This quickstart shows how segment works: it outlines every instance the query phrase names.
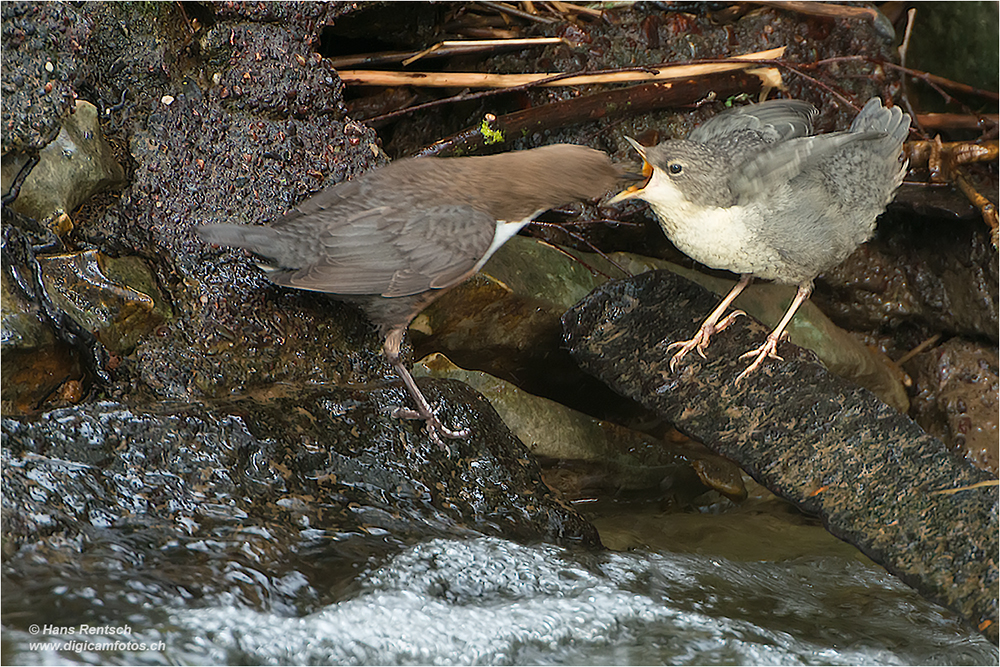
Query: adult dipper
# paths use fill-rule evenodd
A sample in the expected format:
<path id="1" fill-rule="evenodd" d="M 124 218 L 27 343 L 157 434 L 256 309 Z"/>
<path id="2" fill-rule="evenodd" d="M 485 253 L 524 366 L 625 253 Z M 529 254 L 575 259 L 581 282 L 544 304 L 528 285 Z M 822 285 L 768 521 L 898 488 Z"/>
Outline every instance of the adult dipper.
<path id="1" fill-rule="evenodd" d="M 444 292 L 475 274 L 501 245 L 542 212 L 571 202 L 599 197 L 614 187 L 621 175 L 603 152 L 577 145 L 559 144 L 489 156 L 450 158 L 413 158 L 398 160 L 351 181 L 334 185 L 306 200 L 269 226 L 206 224 L 196 230 L 205 242 L 248 249 L 267 261 L 261 265 L 270 281 L 279 285 L 327 293 L 360 306 L 384 335 L 383 351 L 416 403 L 416 411 L 397 407 L 393 416 L 423 419 L 432 439 L 443 446 L 442 438 L 467 437 L 470 429 L 450 430 L 439 421 L 399 356 L 405 330 L 416 315 Z"/>
<path id="2" fill-rule="evenodd" d="M 640 197 L 649 203 L 666 235 L 682 252 L 708 267 L 740 273 L 742 278 L 703 323 L 693 339 L 671 343 L 666 350 L 680 348 L 671 359 L 670 370 L 693 348 L 703 357 L 711 336 L 728 327 L 743 311 L 722 315 L 754 276 L 799 286 L 786 314 L 761 346 L 741 356 L 756 358 L 736 379 L 737 384 L 769 358 L 780 359 L 775 349 L 798 307 L 811 295 L 815 276 L 839 263 L 872 235 L 876 218 L 886 209 L 908 168 L 901 151 L 911 119 L 898 108 L 884 109 L 878 97 L 868 101 L 847 131 L 812 136 L 812 121 L 819 112 L 807 103 L 795 100 L 776 100 L 725 111 L 693 130 L 685 140 L 670 140 L 648 148 L 628 139 L 644 159 L 643 173 L 650 178 L 643 187 L 630 187 L 608 202 Z"/>

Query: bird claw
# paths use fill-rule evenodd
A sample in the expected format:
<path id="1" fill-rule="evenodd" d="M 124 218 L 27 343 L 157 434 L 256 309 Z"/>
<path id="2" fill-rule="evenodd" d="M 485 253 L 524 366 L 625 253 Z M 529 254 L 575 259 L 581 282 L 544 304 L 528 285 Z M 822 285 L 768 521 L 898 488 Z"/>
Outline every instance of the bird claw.
<path id="1" fill-rule="evenodd" d="M 697 349 L 700 355 L 705 358 L 702 341 L 700 339 L 701 331 L 693 338 L 686 341 L 679 341 L 669 344 L 665 350 L 668 354 L 673 348 L 681 348 L 671 359 L 669 363 L 669 368 L 671 372 L 675 372 L 677 365 L 685 355 L 693 349 Z"/>
<path id="2" fill-rule="evenodd" d="M 686 354 L 692 350 L 696 350 L 703 359 L 707 359 L 705 352 L 710 341 L 711 336 L 726 329 L 734 322 L 737 317 L 746 315 L 744 311 L 736 310 L 717 323 L 705 321 L 692 339 L 685 341 L 679 341 L 672 343 L 666 347 L 666 353 L 675 348 L 681 348 L 671 359 L 669 366 L 671 372 L 675 371 L 677 365 Z"/>
<path id="3" fill-rule="evenodd" d="M 769 336 L 764 344 L 753 350 L 747 352 L 740 356 L 740 360 L 746 359 L 750 357 L 756 356 L 753 362 L 736 378 L 735 383 L 737 385 L 759 367 L 768 358 L 783 362 L 783 358 L 778 355 L 776 350 L 780 337 Z"/>
<path id="4" fill-rule="evenodd" d="M 392 417 L 403 419 L 419 419 L 425 421 L 425 429 L 432 441 L 450 453 L 450 450 L 442 438 L 455 439 L 462 439 L 467 437 L 472 433 L 469 427 L 459 430 L 453 430 L 448 428 L 432 413 L 425 414 L 421 411 L 397 406 L 392 413 Z"/>

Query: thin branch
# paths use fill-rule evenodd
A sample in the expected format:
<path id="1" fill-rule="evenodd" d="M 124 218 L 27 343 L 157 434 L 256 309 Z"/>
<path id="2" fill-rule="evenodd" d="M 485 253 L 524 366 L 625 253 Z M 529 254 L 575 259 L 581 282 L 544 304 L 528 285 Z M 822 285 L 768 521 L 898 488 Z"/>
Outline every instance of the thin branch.
<path id="1" fill-rule="evenodd" d="M 400 72 L 369 70 L 345 70 L 337 73 L 344 84 L 390 86 L 409 85 L 424 87 L 495 88 L 509 88 L 528 84 L 544 86 L 571 86 L 595 84 L 664 81 L 747 68 L 774 60 L 783 56 L 786 47 L 777 48 L 730 58 L 698 61 L 694 64 L 674 65 L 659 65 L 643 68 L 631 68 L 627 71 L 614 71 L 602 74 L 578 73 L 567 75 L 552 73 L 504 74 L 470 72 Z M 557 80 L 550 80 L 554 76 L 560 76 Z"/>
<path id="2" fill-rule="evenodd" d="M 476 53 L 484 51 L 494 52 L 499 49 L 516 48 L 525 48 L 557 44 L 570 44 L 567 39 L 555 37 L 540 37 L 497 40 L 448 40 L 442 41 L 401 61 L 402 65 L 408 66 L 419 59 L 432 55 L 439 57 L 461 54 Z"/>
<path id="3" fill-rule="evenodd" d="M 369 123 L 380 122 L 422 110 L 452 103 L 462 102 L 525 90 L 547 83 L 566 79 L 577 75 L 579 73 L 562 73 L 542 80 L 508 88 L 491 89 L 474 93 L 467 93 L 428 102 L 385 114 L 364 119 L 363 122 Z M 601 70 L 593 72 L 595 74 L 628 71 L 656 71 L 646 67 L 636 67 L 634 68 L 618 68 L 607 70 Z"/>
<path id="4" fill-rule="evenodd" d="M 894 363 L 901 370 L 903 364 L 932 346 L 942 337 L 942 334 L 936 333 L 929 337 L 907 352 L 899 359 Z"/>
<path id="5" fill-rule="evenodd" d="M 929 113 L 925 114 L 917 114 L 920 125 L 927 129 L 984 129 L 988 123 L 996 126 L 1000 123 L 1000 115 L 994 114 L 967 114 L 945 113 Z"/>
<path id="6" fill-rule="evenodd" d="M 595 9 L 578 5 L 573 3 L 556 0 L 552 0 L 548 3 L 557 13 L 575 13 L 582 14 L 594 18 L 603 18 L 604 14 L 602 10 Z"/>
<path id="7" fill-rule="evenodd" d="M 774 1 L 756 0 L 752 3 L 773 8 L 797 12 L 803 14 L 836 18 L 848 18 L 855 19 L 860 18 L 869 19 L 874 22 L 878 20 L 878 14 L 875 9 L 849 6 L 834 3 L 820 2 L 811 2 L 791 0 L 785 1 Z"/>
<path id="8" fill-rule="evenodd" d="M 442 57 L 474 53 L 493 53 L 510 49 L 525 48 L 570 42 L 564 38 L 550 37 L 534 38 L 487 39 L 477 40 L 448 40 L 440 42 L 427 49 L 416 51 L 391 51 L 363 54 L 358 54 L 328 58 L 327 62 L 335 69 L 365 65 L 375 66 L 400 63 L 407 65 L 418 58 L 427 57 Z"/>
<path id="9" fill-rule="evenodd" d="M 483 6 L 494 10 L 501 13 L 526 20 L 544 24 L 552 24 L 556 22 L 556 19 L 543 17 L 519 10 L 502 2 L 480 1 L 479 4 Z"/>
<path id="10" fill-rule="evenodd" d="M 762 73 L 760 67 L 752 70 L 723 72 L 707 76 L 667 82 L 648 83 L 605 91 L 545 104 L 497 117 L 490 114 L 481 125 L 471 127 L 453 136 L 443 139 L 420 151 L 419 156 L 440 156 L 458 153 L 468 154 L 490 143 L 496 143 L 546 129 L 623 115 L 635 115 L 690 102 L 705 96 L 707 90 L 714 90 L 719 97 L 758 91 L 772 83 L 775 76 L 780 84 L 780 75 L 773 68 L 767 68 L 772 74 Z"/>

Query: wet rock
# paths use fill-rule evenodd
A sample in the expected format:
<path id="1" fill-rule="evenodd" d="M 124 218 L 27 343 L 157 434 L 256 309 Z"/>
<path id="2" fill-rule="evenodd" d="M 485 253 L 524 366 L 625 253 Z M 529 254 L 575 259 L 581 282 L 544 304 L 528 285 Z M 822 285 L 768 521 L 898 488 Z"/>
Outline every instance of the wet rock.
<path id="1" fill-rule="evenodd" d="M 955 338 L 932 350 L 916 356 L 907 366 L 914 379 L 917 392 L 913 402 L 916 421 L 929 432 L 940 438 L 976 465 L 996 475 L 1000 466 L 998 462 L 998 393 L 1000 386 L 997 349 Z"/>
<path id="2" fill-rule="evenodd" d="M 422 380 L 421 384 L 431 401 L 446 403 L 444 421 L 473 427 L 473 437 L 451 442 L 450 454 L 429 442 L 420 424 L 391 418 L 391 406 L 405 399 L 402 387 L 384 387 L 367 392 L 285 386 L 215 405 L 150 402 L 142 406 L 104 401 L 48 412 L 33 420 L 2 419 L 4 575 L 38 591 L 64 585 L 63 601 L 86 595 L 88 586 L 106 587 L 132 590 L 135 585 L 173 599 L 238 600 L 257 606 L 265 594 L 272 604 L 294 605 L 298 602 L 295 587 L 264 590 L 262 581 L 226 574 L 249 566 L 279 580 L 288 562 L 325 556 L 355 562 L 422 537 L 478 533 L 591 545 L 599 543 L 594 529 L 574 511 L 559 503 L 541 480 L 536 464 L 482 398 L 459 382 Z M 40 569 L 46 573 L 38 582 L 27 585 Z"/>
<path id="3" fill-rule="evenodd" d="M 105 189 L 123 184 L 124 172 L 104 138 L 99 125 L 96 107 L 88 102 L 78 101 L 73 112 L 63 120 L 61 129 L 55 139 L 39 152 L 39 162 L 33 167 L 21 187 L 13 208 L 20 213 L 52 227 L 61 216 L 68 222 L 56 225 L 56 233 L 63 237 L 72 228 L 67 216 L 95 194 Z M 6 153 L 3 159 L 2 175 L 4 192 L 8 191 L 14 179 L 30 158 L 24 153 Z"/>
<path id="4" fill-rule="evenodd" d="M 676 498 L 684 505 L 708 488 L 723 488 L 736 497 L 747 494 L 741 480 L 733 482 L 732 472 L 739 480 L 739 471 L 734 465 L 707 452 L 696 454 L 693 447 L 674 447 L 660 439 L 607 422 L 595 419 L 550 400 L 528 394 L 515 386 L 481 372 L 464 370 L 454 365 L 443 355 L 433 354 L 414 366 L 414 375 L 460 380 L 483 394 L 515 435 L 536 457 L 557 461 L 558 471 L 552 478 L 571 481 L 562 491 L 609 491 L 613 492 L 657 489 Z M 576 476 L 567 472 L 568 467 L 580 471 Z"/>
<path id="5" fill-rule="evenodd" d="M 82 59 L 88 52 L 91 23 L 76 7 L 61 3 L 5 2 L 0 10 L 0 28 L 4 50 L 3 66 L 0 70 L 4 102 L 2 113 L 2 149 L 4 154 L 39 150 L 46 146 L 60 130 L 60 126 L 77 101 L 72 83 L 82 70 Z"/>
<path id="6" fill-rule="evenodd" d="M 313 56 L 303 25 L 214 21 L 203 15 L 197 39 L 206 68 L 204 76 L 167 79 L 160 85 L 131 88 L 120 116 L 131 121 L 128 147 L 135 166 L 129 188 L 77 231 L 92 244 L 147 258 L 159 284 L 167 287 L 176 318 L 141 340 L 124 368 L 158 396 L 185 399 L 200 396 L 220 396 L 277 381 L 363 382 L 393 374 L 379 356 L 377 337 L 359 311 L 322 295 L 308 295 L 271 286 L 245 252 L 213 249 L 196 237 L 192 228 L 200 223 L 230 221 L 251 224 L 273 221 L 309 194 L 378 165 L 375 132 L 343 118 L 340 84 L 332 70 Z M 107 37 L 124 78 L 146 66 L 140 57 L 150 42 L 170 46 L 171 36 L 158 32 L 158 24 L 140 20 L 124 35 L 115 29 L 118 12 L 136 10 L 102 4 L 94 8 L 101 39 Z"/>
<path id="7" fill-rule="evenodd" d="M 129 354 L 141 338 L 170 316 L 170 312 L 144 263 L 137 258 L 112 258 L 104 256 L 95 250 L 38 257 L 41 278 L 53 304 L 74 319 L 93 334 L 111 353 L 121 355 Z"/>
<path id="8" fill-rule="evenodd" d="M 870 390 L 886 403 L 904 414 L 909 409 L 909 400 L 901 379 L 902 375 L 887 357 L 876 349 L 870 347 L 836 325 L 810 300 L 802 305 L 786 329 L 793 344 L 812 350 L 832 373 L 852 381 Z M 796 287 L 764 282 L 750 284 L 736 300 L 733 306 L 772 328 L 778 324 L 795 294 Z M 720 299 L 730 291 L 736 281 L 711 276 L 669 263 L 616 253 L 612 257 L 634 274 L 650 270 L 665 268 L 714 292 Z M 698 323 L 712 311 L 708 310 L 699 318 Z"/>
<path id="9" fill-rule="evenodd" d="M 770 361 L 738 387 L 733 381 L 745 365 L 737 356 L 764 339 L 768 329 L 751 321 L 714 338 L 706 359 L 688 358 L 675 374 L 668 369 L 668 358 L 656 347 L 665 334 L 672 338 L 687 337 L 716 301 L 711 294 L 668 272 L 658 271 L 602 286 L 565 316 L 566 339 L 572 353 L 584 369 L 602 378 L 615 390 L 659 412 L 686 433 L 740 464 L 754 478 L 808 513 L 818 515 L 832 534 L 858 546 L 864 553 L 928 597 L 950 607 L 995 641 L 998 629 L 996 588 L 1000 580 L 997 534 L 998 499 L 995 478 L 952 455 L 946 446 L 864 390 L 832 375 L 814 362 L 814 355 L 789 344 L 778 346 L 785 361 Z"/>
<path id="10" fill-rule="evenodd" d="M 48 319 L 36 303 L 25 298 L 9 275 L 10 266 L 5 265 L 0 275 L 0 327 L 2 333 L 0 340 L 0 353 L 3 359 L 0 389 L 4 414 L 23 413 L 33 410 L 53 395 L 58 388 L 68 382 L 78 381 L 83 375 L 79 357 L 72 347 L 58 338 Z"/>
<path id="11" fill-rule="evenodd" d="M 568 258 L 557 250 L 531 239 L 516 236 L 499 249 L 476 277 L 445 294 L 414 320 L 409 334 L 417 354 L 421 356 L 440 350 L 463 368 L 481 370 L 516 385 L 530 393 L 563 401 L 584 398 L 571 406 L 604 417 L 590 408 L 609 401 L 620 406 L 621 402 L 600 383 L 581 373 L 562 346 L 559 319 L 568 308 L 602 282 L 604 277 L 591 272 L 586 265 Z M 603 269 L 618 271 L 604 264 Z"/>
<path id="12" fill-rule="evenodd" d="M 996 342 L 1000 331 L 1000 275 L 997 251 L 990 241 L 988 228 L 980 220 L 922 216 L 904 209 L 890 207 L 890 213 L 880 218 L 875 238 L 857 249 L 844 263 L 827 272 L 818 283 L 813 298 L 836 323 L 856 329 L 882 330 L 907 328 L 984 338 Z"/>
<path id="13" fill-rule="evenodd" d="M 663 261 L 625 253 L 614 253 L 609 256 L 618 266 L 595 254 L 561 250 L 523 237 L 514 237 L 496 253 L 476 278 L 445 295 L 416 319 L 410 330 L 418 353 L 441 351 L 464 367 L 480 369 L 514 383 L 530 392 L 561 399 L 588 392 L 606 402 L 606 392 L 583 380 L 563 348 L 558 323 L 562 314 L 580 299 L 611 276 L 623 276 L 622 268 L 634 274 L 664 267 L 714 290 L 721 297 L 733 286 L 733 281 L 709 276 Z M 791 342 L 814 350 L 831 371 L 856 382 L 878 394 L 885 401 L 904 413 L 909 403 L 899 375 L 885 357 L 830 322 L 816 306 L 806 302 L 788 328 Z M 772 327 L 779 321 L 796 290 L 792 287 L 761 283 L 748 287 L 735 305 Z"/>

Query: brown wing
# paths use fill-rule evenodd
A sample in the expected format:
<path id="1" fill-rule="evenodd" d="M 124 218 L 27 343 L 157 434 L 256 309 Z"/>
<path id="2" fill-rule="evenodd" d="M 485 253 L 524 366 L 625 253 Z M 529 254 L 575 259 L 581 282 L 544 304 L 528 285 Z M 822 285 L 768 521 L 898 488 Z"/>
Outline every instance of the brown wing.
<path id="1" fill-rule="evenodd" d="M 465 205 L 442 205 L 422 208 L 416 211 L 383 206 L 358 212 L 346 219 L 340 218 L 335 225 L 323 225 L 316 211 L 311 212 L 311 224 L 302 227 L 321 232 L 313 239 L 312 261 L 298 269 L 274 272 L 268 276 L 276 283 L 296 288 L 340 294 L 377 294 L 388 297 L 407 296 L 435 288 L 448 287 L 467 276 L 489 247 L 495 233 L 496 223 L 489 215 Z M 294 225 L 286 225 L 281 231 L 286 234 L 297 234 L 302 230 Z"/>

